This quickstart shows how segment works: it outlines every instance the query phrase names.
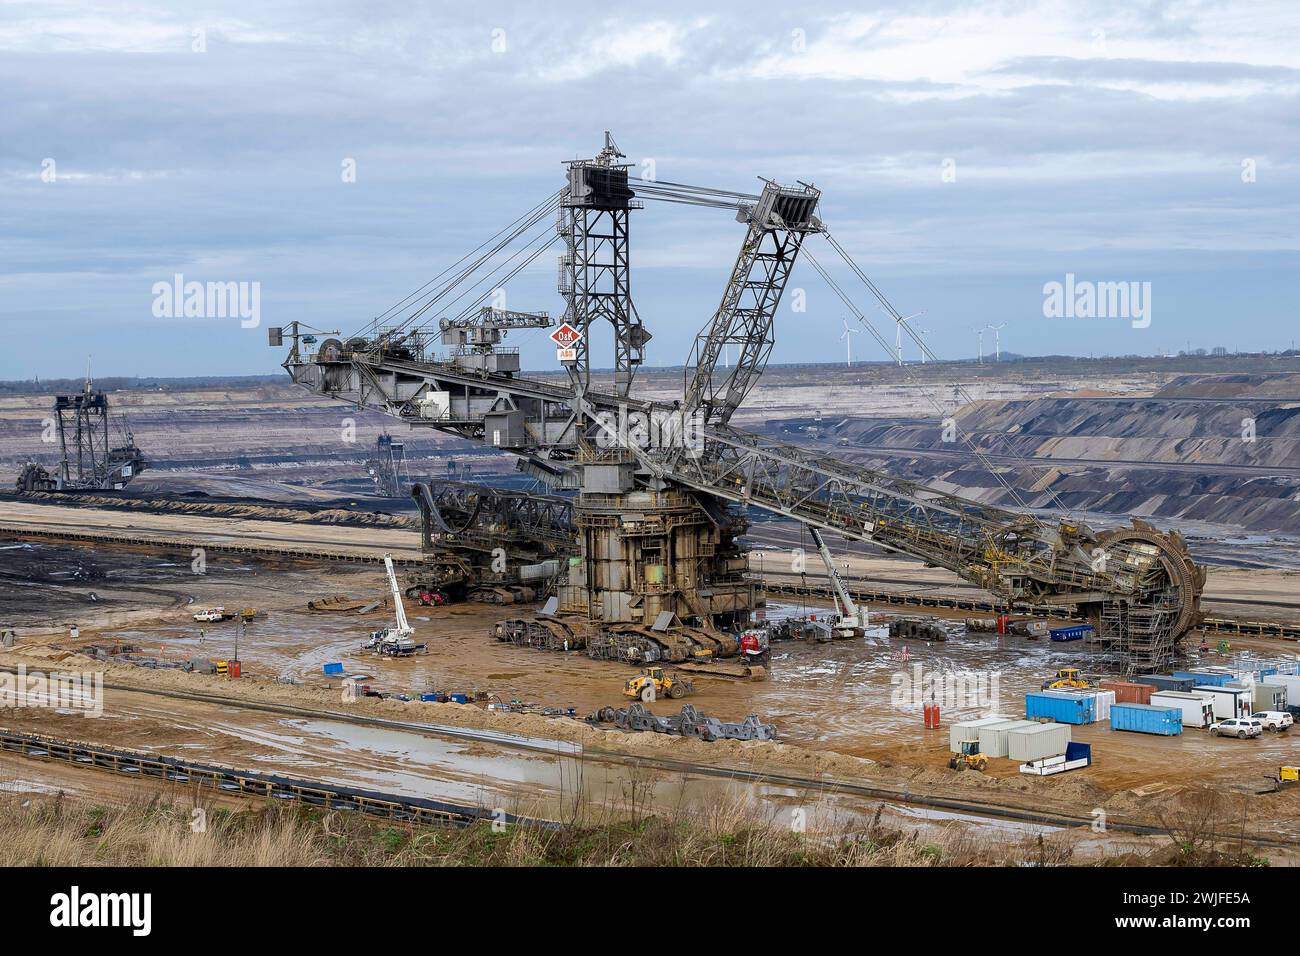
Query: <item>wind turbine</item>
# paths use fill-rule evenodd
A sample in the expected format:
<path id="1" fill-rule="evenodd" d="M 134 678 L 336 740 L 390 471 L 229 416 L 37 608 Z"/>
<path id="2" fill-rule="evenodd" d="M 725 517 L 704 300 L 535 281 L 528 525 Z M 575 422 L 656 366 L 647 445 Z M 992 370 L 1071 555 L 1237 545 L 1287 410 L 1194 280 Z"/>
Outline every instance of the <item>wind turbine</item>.
<path id="1" fill-rule="evenodd" d="M 995 332 L 995 361 L 1000 361 L 1000 331 L 1006 327 L 1006 323 L 996 326 L 990 325 L 985 328 Z"/>
<path id="2" fill-rule="evenodd" d="M 924 337 L 928 335 L 933 334 L 933 330 L 921 328 L 915 328 L 914 331 L 921 343 L 920 358 L 921 364 L 925 364 L 927 360 L 926 354 L 927 350 L 924 341 Z"/>
<path id="3" fill-rule="evenodd" d="M 977 332 L 979 342 L 978 361 L 981 365 L 983 361 L 983 334 L 986 328 L 972 327 L 971 330 Z"/>
<path id="4" fill-rule="evenodd" d="M 896 318 L 896 345 L 895 349 L 897 366 L 903 366 L 902 341 L 901 335 L 903 326 L 910 320 L 924 314 L 924 310 L 907 316 Z M 924 361 L 924 349 L 922 349 L 922 361 Z"/>
<path id="5" fill-rule="evenodd" d="M 859 330 L 850 328 L 847 323 L 847 320 L 842 319 L 844 330 L 841 335 L 841 340 L 846 341 L 846 365 L 851 367 L 851 340 L 850 336 L 853 334 L 859 334 Z"/>

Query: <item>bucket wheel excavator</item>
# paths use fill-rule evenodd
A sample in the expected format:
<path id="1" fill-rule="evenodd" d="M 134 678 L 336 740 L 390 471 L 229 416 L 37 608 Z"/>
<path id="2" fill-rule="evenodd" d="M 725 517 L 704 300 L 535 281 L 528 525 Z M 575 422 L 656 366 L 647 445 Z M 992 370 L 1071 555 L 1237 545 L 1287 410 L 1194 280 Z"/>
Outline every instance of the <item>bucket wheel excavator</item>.
<path id="1" fill-rule="evenodd" d="M 604 648 L 630 662 L 695 660 L 735 654 L 735 635 L 763 602 L 762 586 L 748 577 L 736 539 L 748 507 L 760 508 L 944 568 L 1006 601 L 1083 609 L 1125 672 L 1165 668 L 1181 636 L 1197 624 L 1204 574 L 1180 537 L 1135 520 L 1131 528 L 1095 530 L 1068 516 L 1052 517 L 997 508 L 736 428 L 729 421 L 762 373 L 774 344 L 775 317 L 787 280 L 806 240 L 822 236 L 883 303 L 883 297 L 817 216 L 821 192 L 805 182 L 787 186 L 764 180 L 757 194 L 634 179 L 609 134 L 595 158 L 567 162 L 566 185 L 354 336 L 319 343 L 303 323 L 269 331 L 273 347 L 291 341 L 284 367 L 296 383 L 316 393 L 515 454 L 521 470 L 555 489 L 573 489 L 574 553 L 557 588 L 556 605 L 530 623 L 547 646 Z M 631 299 L 629 213 L 645 200 L 727 209 L 745 228 L 745 237 L 716 312 L 698 334 L 686 367 L 682 399 L 666 403 L 635 395 L 635 375 L 650 337 Z M 523 377 L 516 351 L 487 346 L 433 352 L 445 329 L 536 330 L 551 324 L 546 313 L 504 313 L 480 306 L 499 288 L 558 243 L 560 251 L 558 290 L 566 301 L 561 331 L 578 336 L 556 353 L 568 379 Z M 590 373 L 590 333 L 598 321 L 613 326 L 614 372 L 603 389 Z"/>

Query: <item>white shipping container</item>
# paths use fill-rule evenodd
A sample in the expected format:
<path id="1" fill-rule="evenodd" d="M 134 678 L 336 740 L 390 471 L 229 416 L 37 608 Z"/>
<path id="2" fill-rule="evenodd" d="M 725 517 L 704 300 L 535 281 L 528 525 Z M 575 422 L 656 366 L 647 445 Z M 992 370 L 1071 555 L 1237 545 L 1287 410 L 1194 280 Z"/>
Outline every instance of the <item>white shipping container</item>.
<path id="1" fill-rule="evenodd" d="M 1154 706 L 1177 707 L 1182 711 L 1182 723 L 1184 728 L 1204 728 L 1214 721 L 1213 696 L 1203 693 L 1165 691 L 1152 694 L 1150 702 Z"/>
<path id="2" fill-rule="evenodd" d="M 1095 697 L 1095 719 L 1099 722 L 1109 720 L 1111 707 L 1116 702 L 1116 692 L 1112 690 L 1097 690 Z"/>
<path id="3" fill-rule="evenodd" d="M 1064 754 L 1071 739 L 1071 729 L 1069 724 L 1049 723 L 1007 731 L 1008 758 L 1024 762 L 1034 761 L 1059 756 Z"/>
<path id="4" fill-rule="evenodd" d="M 1007 720 L 1000 723 L 988 725 L 979 729 L 980 750 L 989 757 L 1004 758 L 1008 756 L 1008 748 L 1007 733 L 1011 730 L 1037 726 L 1037 722 L 1024 720 Z"/>
<path id="5" fill-rule="evenodd" d="M 1005 716 L 991 716 L 954 723 L 950 727 L 950 752 L 959 753 L 961 749 L 960 745 L 963 740 L 979 740 L 979 730 L 984 727 L 993 724 L 1005 722 L 1011 719 Z"/>

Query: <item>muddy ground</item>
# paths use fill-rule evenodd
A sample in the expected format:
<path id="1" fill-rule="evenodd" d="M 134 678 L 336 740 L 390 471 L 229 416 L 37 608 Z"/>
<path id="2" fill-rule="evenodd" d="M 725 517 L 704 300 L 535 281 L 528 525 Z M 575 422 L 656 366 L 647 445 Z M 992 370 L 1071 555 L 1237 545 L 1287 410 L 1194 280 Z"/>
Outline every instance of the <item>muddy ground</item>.
<path id="1" fill-rule="evenodd" d="M 78 640 L 61 630 L 20 632 L 17 647 L 0 655 L 0 663 L 104 669 L 110 682 L 144 688 L 192 690 L 419 722 L 476 726 L 578 743 L 589 752 L 607 750 L 764 771 L 871 781 L 876 785 L 1084 815 L 1099 807 L 1118 817 L 1153 820 L 1169 802 L 1201 786 L 1244 801 L 1251 830 L 1300 840 L 1300 792 L 1258 795 L 1280 764 L 1300 760 L 1300 735 L 1270 735 L 1255 741 L 1220 740 L 1194 730 L 1172 740 L 1110 731 L 1105 724 L 1075 729 L 1075 739 L 1093 744 L 1094 767 L 1053 778 L 1027 778 L 1010 760 L 995 760 L 985 776 L 947 770 L 949 723 L 993 711 L 1018 716 L 1025 693 L 1060 666 L 1087 664 L 1078 648 L 996 635 L 971 635 L 945 643 L 891 642 L 881 628 L 854 642 L 777 644 L 770 682 L 752 684 L 697 676 L 695 706 L 728 720 L 754 713 L 778 726 L 779 744 L 690 741 L 650 734 L 626 735 L 561 718 L 489 713 L 477 706 L 365 699 L 345 704 L 338 678 L 323 675 L 322 665 L 337 661 L 378 689 L 417 696 L 426 690 L 488 694 L 541 707 L 573 708 L 582 716 L 601 706 L 626 704 L 619 690 L 633 669 L 584 657 L 519 648 L 491 640 L 488 627 L 511 610 L 481 605 L 408 609 L 419 640 L 429 642 L 429 654 L 395 662 L 360 648 L 369 631 L 388 623 L 387 612 L 312 612 L 307 601 L 337 593 L 377 601 L 386 590 L 382 572 L 370 567 L 341 564 L 274 563 L 210 556 L 205 575 L 163 555 L 5 542 L 0 556 L 24 583 L 0 576 L 0 601 L 44 604 L 81 624 Z M 579 792 L 600 803 L 619 802 L 634 787 L 625 770 L 451 744 L 417 733 L 374 732 L 328 721 L 304 721 L 202 703 L 109 691 L 105 718 L 91 719 L 28 709 L 3 712 L 6 727 L 316 778 L 493 805 L 515 800 L 552 811 Z M 262 614 L 243 631 L 238 651 L 246 676 L 238 681 L 119 663 L 94 664 L 74 652 L 90 643 L 127 642 L 161 661 L 235 656 L 236 624 L 197 625 L 191 618 L 195 605 L 256 606 Z M 917 701 L 899 698 L 902 681 L 920 673 L 974 670 L 988 696 L 944 711 L 941 731 L 926 731 Z M 683 782 L 659 774 L 654 787 L 665 800 Z M 692 783 L 692 799 L 713 800 L 718 783 Z M 807 797 L 771 791 L 761 797 L 775 807 Z M 1294 653 L 1294 645 L 1260 641 L 1260 651 Z M 677 710 L 678 703 L 652 704 L 658 714 Z M 852 815 L 861 809 L 836 805 L 829 812 Z M 792 610 L 773 603 L 772 616 Z"/>

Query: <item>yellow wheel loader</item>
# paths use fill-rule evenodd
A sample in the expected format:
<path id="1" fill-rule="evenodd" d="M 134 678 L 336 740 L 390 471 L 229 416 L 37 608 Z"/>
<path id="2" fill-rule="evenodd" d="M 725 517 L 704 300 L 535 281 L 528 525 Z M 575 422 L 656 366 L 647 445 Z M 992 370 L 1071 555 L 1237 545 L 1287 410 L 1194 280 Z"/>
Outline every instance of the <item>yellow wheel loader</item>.
<path id="1" fill-rule="evenodd" d="M 988 767 L 988 758 L 980 749 L 979 740 L 967 740 L 961 742 L 961 751 L 953 755 L 949 761 L 949 768 L 961 771 L 969 768 L 982 772 Z"/>
<path id="2" fill-rule="evenodd" d="M 642 669 L 641 673 L 627 681 L 623 693 L 625 697 L 641 699 L 647 686 L 653 686 L 656 698 L 663 696 L 673 699 L 678 699 L 694 694 L 694 687 L 691 682 L 680 677 L 676 674 L 667 674 L 661 666 Z"/>
<path id="3" fill-rule="evenodd" d="M 1085 689 L 1090 687 L 1089 681 L 1081 677 L 1079 668 L 1064 668 L 1057 671 L 1055 677 L 1043 682 L 1042 689 L 1078 688 Z"/>

